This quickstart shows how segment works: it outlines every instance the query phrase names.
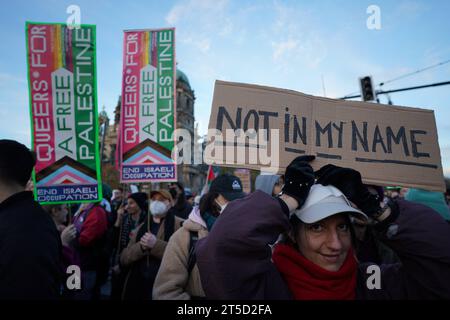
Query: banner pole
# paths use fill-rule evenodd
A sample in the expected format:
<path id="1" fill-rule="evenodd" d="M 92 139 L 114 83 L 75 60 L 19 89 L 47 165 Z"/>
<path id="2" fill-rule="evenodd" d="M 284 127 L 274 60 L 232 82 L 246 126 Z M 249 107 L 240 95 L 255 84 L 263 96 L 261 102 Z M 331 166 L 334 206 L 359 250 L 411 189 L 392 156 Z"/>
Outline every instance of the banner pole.
<path id="1" fill-rule="evenodd" d="M 148 199 L 148 203 L 147 220 L 147 232 L 150 232 L 150 222 L 151 224 L 150 215 L 151 217 L 150 210 L 150 199 Z M 147 253 L 147 259 L 146 263 L 148 269 L 149 266 L 149 256 Z"/>
<path id="2" fill-rule="evenodd" d="M 72 224 L 72 215 L 71 204 L 68 204 L 68 225 Z"/>

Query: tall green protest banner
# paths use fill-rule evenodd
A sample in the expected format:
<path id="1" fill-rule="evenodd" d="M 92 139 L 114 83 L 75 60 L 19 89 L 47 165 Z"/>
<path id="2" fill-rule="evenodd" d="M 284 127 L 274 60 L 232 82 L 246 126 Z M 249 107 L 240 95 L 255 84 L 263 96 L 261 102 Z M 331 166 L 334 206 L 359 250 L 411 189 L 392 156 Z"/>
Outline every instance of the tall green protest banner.
<path id="1" fill-rule="evenodd" d="M 65 24 L 26 22 L 26 35 L 29 93 L 32 140 L 32 149 L 36 154 L 37 161 L 33 175 L 35 190 L 35 199 L 41 203 L 75 203 L 100 201 L 102 197 L 98 141 L 98 123 L 96 73 L 96 29 L 94 25 L 82 25 L 78 28 L 69 29 Z"/>
<path id="2" fill-rule="evenodd" d="M 122 98 L 120 133 L 120 178 L 122 183 L 162 182 L 177 181 L 176 162 L 171 156 L 175 141 L 174 132 L 175 128 L 176 100 L 175 90 L 176 86 L 175 45 L 175 28 L 167 29 L 143 30 L 130 30 L 124 31 Z"/>

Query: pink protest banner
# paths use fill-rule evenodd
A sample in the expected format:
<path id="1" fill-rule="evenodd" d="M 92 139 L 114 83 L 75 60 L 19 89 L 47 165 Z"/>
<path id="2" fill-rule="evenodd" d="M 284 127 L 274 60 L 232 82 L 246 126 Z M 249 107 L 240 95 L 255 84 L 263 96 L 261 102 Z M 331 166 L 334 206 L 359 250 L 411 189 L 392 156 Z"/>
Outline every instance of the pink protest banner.
<path id="1" fill-rule="evenodd" d="M 174 146 L 175 112 L 175 90 L 176 86 L 175 65 L 175 29 L 145 30 L 130 30 L 124 32 L 124 46 L 121 119 L 120 132 L 120 179 L 122 183 L 160 182 L 177 181 L 176 162 L 170 157 Z"/>
<path id="2" fill-rule="evenodd" d="M 68 203 L 101 201 L 101 184 L 98 139 L 97 92 L 96 83 L 96 30 L 94 25 L 82 25 L 76 29 L 70 29 L 64 24 L 26 22 L 26 36 L 32 142 L 32 148 L 35 152 L 37 161 L 33 175 L 36 200 L 42 203 Z"/>

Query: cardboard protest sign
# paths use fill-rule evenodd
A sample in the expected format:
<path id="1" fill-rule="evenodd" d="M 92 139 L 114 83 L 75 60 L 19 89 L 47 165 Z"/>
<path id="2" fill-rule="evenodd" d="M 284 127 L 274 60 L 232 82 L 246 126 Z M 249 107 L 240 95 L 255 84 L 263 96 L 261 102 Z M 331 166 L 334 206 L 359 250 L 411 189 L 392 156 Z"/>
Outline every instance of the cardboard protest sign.
<path id="1" fill-rule="evenodd" d="M 133 182 L 154 182 L 177 181 L 176 163 L 171 157 L 171 153 L 174 146 L 175 110 L 176 67 L 175 62 L 175 29 L 170 29 L 148 30 L 130 30 L 124 32 L 124 45 L 121 120 L 120 133 L 120 177 L 122 183 Z"/>
<path id="2" fill-rule="evenodd" d="M 32 148 L 36 153 L 37 163 L 33 174 L 36 200 L 42 203 L 64 203 L 101 201 L 101 181 L 98 142 L 98 127 L 96 69 L 96 30 L 94 25 L 82 25 L 77 29 L 70 29 L 64 24 L 55 24 L 27 22 L 26 29 L 27 54 L 32 140 Z"/>
<path id="3" fill-rule="evenodd" d="M 205 150 L 205 159 L 209 164 L 256 169 L 273 172 L 283 172 L 288 164 L 299 155 L 316 155 L 312 165 L 317 169 L 328 163 L 353 168 L 361 172 L 365 183 L 380 185 L 399 185 L 439 191 L 444 191 L 444 182 L 434 114 L 432 110 L 421 109 L 352 101 L 337 100 L 311 96 L 293 91 L 253 85 L 216 81 L 208 135 L 208 144 Z"/>
<path id="4" fill-rule="evenodd" d="M 235 169 L 234 171 L 234 175 L 238 177 L 241 181 L 242 182 L 243 192 L 248 193 L 246 194 L 251 193 L 252 188 L 251 185 L 251 174 L 250 170 L 246 169 Z"/>

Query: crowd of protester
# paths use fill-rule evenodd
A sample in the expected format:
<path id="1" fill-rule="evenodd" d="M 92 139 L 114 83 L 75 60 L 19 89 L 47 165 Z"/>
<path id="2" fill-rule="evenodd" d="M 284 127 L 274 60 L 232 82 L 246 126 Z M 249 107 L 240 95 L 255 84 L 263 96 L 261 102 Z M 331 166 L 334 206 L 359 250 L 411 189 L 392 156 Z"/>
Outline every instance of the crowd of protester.
<path id="1" fill-rule="evenodd" d="M 35 160 L 30 150 L 20 143 L 10 140 L 0 140 L 0 299 L 137 300 L 255 299 L 420 299 L 450 299 L 450 196 L 448 184 L 446 194 L 418 189 L 388 188 L 363 184 L 361 175 L 353 169 L 327 165 L 316 171 L 310 166 L 314 156 L 297 157 L 288 167 L 284 175 L 260 175 L 256 178 L 254 192 L 245 195 L 240 178 L 230 174 L 222 174 L 216 177 L 204 194 L 198 195 L 178 182 L 150 192 L 131 192 L 125 188 L 113 189 L 103 184 L 103 200 L 97 203 L 40 205 L 35 201 L 29 184 Z M 374 265 L 380 268 L 381 282 L 376 289 L 367 286 L 370 275 L 366 270 Z M 80 271 L 80 285 L 74 288 L 67 285 L 71 276 L 67 271 L 70 266 L 78 266 Z"/>

